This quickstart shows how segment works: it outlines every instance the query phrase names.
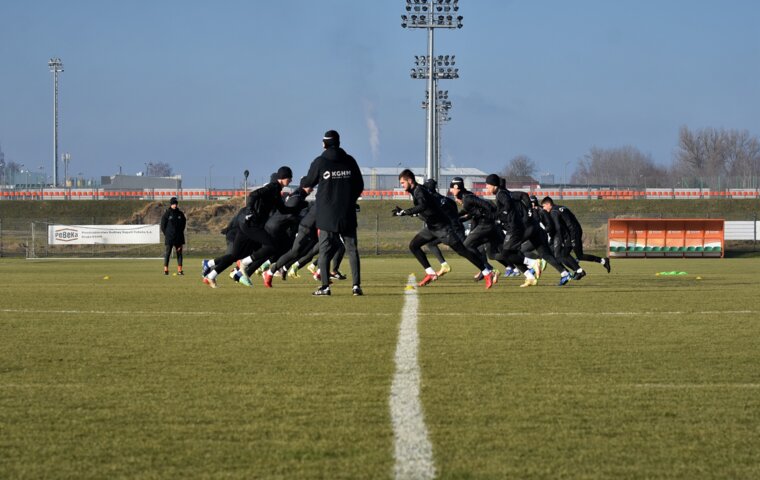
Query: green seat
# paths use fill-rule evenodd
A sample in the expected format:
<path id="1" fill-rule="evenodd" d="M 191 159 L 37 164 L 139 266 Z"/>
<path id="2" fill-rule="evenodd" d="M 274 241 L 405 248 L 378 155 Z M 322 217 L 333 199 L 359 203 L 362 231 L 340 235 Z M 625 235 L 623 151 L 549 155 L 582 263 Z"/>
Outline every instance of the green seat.
<path id="1" fill-rule="evenodd" d="M 679 251 L 679 247 L 673 246 L 669 247 L 668 246 L 668 251 L 671 252 L 675 252 Z"/>
<path id="2" fill-rule="evenodd" d="M 626 250 L 626 251 L 631 252 L 635 251 L 635 246 L 628 246 Z"/>
<path id="3" fill-rule="evenodd" d="M 661 250 L 662 250 L 660 246 L 652 246 L 651 249 L 652 252 L 661 252 Z"/>
<path id="4" fill-rule="evenodd" d="M 719 252 L 721 251 L 721 247 L 719 246 L 715 246 L 717 247 L 713 247 L 713 251 L 715 252 Z"/>
<path id="5" fill-rule="evenodd" d="M 644 247 L 640 246 L 636 246 L 635 248 L 635 252 L 642 252 L 644 251 Z"/>
<path id="6" fill-rule="evenodd" d="M 693 252 L 695 251 L 695 247 L 693 246 L 688 246 L 690 247 L 686 247 L 686 251 L 689 252 Z"/>
<path id="7" fill-rule="evenodd" d="M 687 250 L 687 248 L 685 247 L 678 247 L 677 250 L 679 252 L 686 252 Z"/>
<path id="8" fill-rule="evenodd" d="M 710 247 L 705 247 L 699 246 L 695 247 L 695 249 L 696 252 L 701 252 L 706 251 L 708 251 L 704 249 L 707 248 L 712 248 Z"/>
<path id="9" fill-rule="evenodd" d="M 644 248 L 644 252 L 651 252 L 653 251 L 651 246 L 645 246 Z"/>

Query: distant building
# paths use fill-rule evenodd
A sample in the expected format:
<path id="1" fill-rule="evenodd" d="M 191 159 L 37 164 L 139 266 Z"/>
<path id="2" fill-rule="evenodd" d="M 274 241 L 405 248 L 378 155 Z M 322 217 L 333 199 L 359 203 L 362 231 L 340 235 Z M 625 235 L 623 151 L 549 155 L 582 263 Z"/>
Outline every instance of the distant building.
<path id="1" fill-rule="evenodd" d="M 539 183 L 547 185 L 551 185 L 555 184 L 555 174 L 546 173 L 542 174 L 539 178 Z"/>
<path id="2" fill-rule="evenodd" d="M 530 176 L 512 176 L 510 177 L 505 177 L 506 185 L 507 189 L 526 190 L 532 190 L 536 189 L 540 186 L 540 182 L 534 178 Z"/>
<path id="3" fill-rule="evenodd" d="M 156 189 L 176 189 L 178 190 L 182 188 L 182 179 L 180 174 L 172 177 L 160 177 L 137 175 L 122 175 L 118 174 L 111 176 L 101 176 L 101 187 L 106 190 L 133 190 Z"/>
<path id="4" fill-rule="evenodd" d="M 398 177 L 401 171 L 408 167 L 361 167 L 365 190 L 392 190 L 400 188 Z M 447 188 L 452 178 L 458 176 L 464 178 L 466 189 L 484 188 L 483 187 L 485 181 L 486 173 L 476 168 L 462 167 L 440 168 L 439 187 L 441 189 Z M 414 167 L 409 169 L 416 174 L 418 183 L 423 183 L 425 179 L 425 167 Z"/>

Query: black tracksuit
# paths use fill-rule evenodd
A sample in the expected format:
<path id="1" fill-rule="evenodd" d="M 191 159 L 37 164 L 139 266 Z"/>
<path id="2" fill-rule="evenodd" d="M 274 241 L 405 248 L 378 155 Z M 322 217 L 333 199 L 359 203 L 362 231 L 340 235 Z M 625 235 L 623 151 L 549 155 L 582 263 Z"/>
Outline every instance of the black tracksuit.
<path id="1" fill-rule="evenodd" d="M 565 265 L 574 271 L 580 269 L 578 262 L 571 254 L 573 247 L 571 238 L 575 234 L 570 232 L 567 224 L 563 221 L 561 212 L 555 204 L 549 213 L 549 217 L 552 225 L 551 247 L 556 258 Z"/>
<path id="2" fill-rule="evenodd" d="M 287 206 L 296 210 L 288 213 L 274 212 L 265 225 L 266 231 L 271 235 L 275 242 L 275 251 L 272 256 L 271 260 L 274 261 L 289 250 L 297 233 L 298 227 L 302 218 L 301 212 L 308 207 L 309 203 L 305 200 L 308 195 L 305 191 L 299 188 L 289 195 L 283 203 Z"/>
<path id="3" fill-rule="evenodd" d="M 316 208 L 314 204 L 310 204 L 305 211 L 306 212 L 299 223 L 295 238 L 289 251 L 279 257 L 275 263 L 270 267 L 270 271 L 275 271 L 280 268 L 284 267 L 288 268 L 300 257 L 311 251 L 314 247 L 318 245 L 316 223 Z"/>
<path id="4" fill-rule="evenodd" d="M 573 213 L 567 207 L 555 205 L 552 210 L 556 209 L 559 213 L 559 217 L 564 230 L 568 235 L 571 248 L 578 261 L 586 261 L 602 263 L 602 258 L 597 256 L 583 253 L 583 246 L 582 237 L 583 231 L 581 225 Z"/>
<path id="5" fill-rule="evenodd" d="M 276 181 L 253 191 L 248 195 L 245 215 L 239 216 L 237 226 L 238 230 L 233 245 L 232 251 L 214 259 L 214 269 L 217 273 L 221 273 L 234 262 L 250 255 L 258 261 L 263 258 L 262 262 L 272 254 L 275 250 L 274 240 L 265 228 L 265 224 L 274 211 L 285 213 L 297 212 L 297 209 L 286 206 L 281 196 L 282 186 Z"/>
<path id="6" fill-rule="evenodd" d="M 361 285 L 360 264 L 357 242 L 357 227 L 356 202 L 365 187 L 360 169 L 355 159 L 339 147 L 332 146 L 325 149 L 321 155 L 314 160 L 304 181 L 304 185 L 310 187 L 317 186 L 316 201 L 316 225 L 319 230 L 319 267 L 322 273 L 322 288 L 329 287 L 329 265 L 342 240 L 347 252 L 352 273 L 353 285 L 357 286 Z"/>
<path id="7" fill-rule="evenodd" d="M 496 216 L 497 222 L 501 227 L 504 232 L 504 240 L 501 248 L 500 257 L 496 258 L 500 262 L 505 265 L 512 265 L 522 272 L 526 272 L 527 268 L 524 262 L 525 258 L 520 248 L 524 238 L 525 230 L 525 220 L 521 212 L 522 208 L 519 202 L 514 200 L 510 192 L 506 189 L 499 188 L 496 193 L 495 197 L 496 205 Z"/>
<path id="8" fill-rule="evenodd" d="M 412 240 L 409 246 L 410 250 L 424 268 L 430 268 L 430 264 L 425 254 L 422 250 L 422 246 L 437 240 L 453 249 L 458 254 L 468 260 L 481 271 L 486 269 L 486 266 L 478 255 L 473 251 L 466 248 L 456 231 L 452 220 L 444 211 L 440 203 L 428 189 L 415 183 L 411 191 L 414 207 L 401 211 L 402 215 L 418 215 L 425 223 L 425 227 Z"/>
<path id="9" fill-rule="evenodd" d="M 563 262 L 555 256 L 550 246 L 547 231 L 541 228 L 541 212 L 546 213 L 540 208 L 529 208 L 526 213 L 526 217 L 530 224 L 526 229 L 525 239 L 521 247 L 523 253 L 526 257 L 533 258 L 535 256 L 530 256 L 530 252 L 537 251 L 538 258 L 542 258 L 560 273 L 564 272 Z M 547 214 L 544 220 L 551 223 L 550 217 Z"/>
<path id="10" fill-rule="evenodd" d="M 431 190 L 430 192 L 439 203 L 443 211 L 450 219 L 454 227 L 455 232 L 462 240 L 465 238 L 464 231 L 464 227 L 459 218 L 458 209 L 455 201 L 447 196 L 442 195 L 436 191 Z M 441 243 L 440 240 L 435 240 L 426 245 L 427 247 L 440 263 L 445 263 L 446 259 L 438 246 Z"/>
<path id="11" fill-rule="evenodd" d="M 183 261 L 183 246 L 185 243 L 184 233 L 186 225 L 186 218 L 183 212 L 178 208 L 173 208 L 169 207 L 163 215 L 160 222 L 160 229 L 165 238 L 164 267 L 168 267 L 172 249 L 176 249 L 178 267 L 182 267 Z"/>
<path id="12" fill-rule="evenodd" d="M 460 218 L 466 218 L 472 221 L 474 226 L 471 228 L 464 241 L 465 247 L 478 253 L 487 264 L 485 257 L 478 248 L 484 245 L 488 245 L 487 253 L 490 258 L 498 260 L 499 247 L 501 246 L 502 240 L 495 221 L 496 211 L 494 204 L 479 197 L 470 191 L 464 190 L 462 193 L 462 209 L 459 213 Z"/>
<path id="13" fill-rule="evenodd" d="M 226 227 L 222 229 L 221 233 L 225 235 L 225 239 L 227 248 L 226 253 L 228 254 L 232 254 L 233 250 L 234 241 L 239 231 L 238 224 L 241 220 L 247 213 L 247 208 L 243 207 L 235 214 Z"/>

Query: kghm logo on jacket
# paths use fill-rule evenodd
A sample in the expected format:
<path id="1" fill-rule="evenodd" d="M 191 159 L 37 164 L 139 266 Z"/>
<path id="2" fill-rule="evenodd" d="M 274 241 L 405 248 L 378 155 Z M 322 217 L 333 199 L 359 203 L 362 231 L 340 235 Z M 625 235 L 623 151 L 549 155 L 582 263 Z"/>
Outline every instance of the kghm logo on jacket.
<path id="1" fill-rule="evenodd" d="M 325 172 L 325 174 L 330 174 L 324 178 L 329 178 L 330 176 L 334 179 L 338 179 L 349 178 L 351 177 L 351 170 L 337 170 L 335 171 L 329 172 Z"/>

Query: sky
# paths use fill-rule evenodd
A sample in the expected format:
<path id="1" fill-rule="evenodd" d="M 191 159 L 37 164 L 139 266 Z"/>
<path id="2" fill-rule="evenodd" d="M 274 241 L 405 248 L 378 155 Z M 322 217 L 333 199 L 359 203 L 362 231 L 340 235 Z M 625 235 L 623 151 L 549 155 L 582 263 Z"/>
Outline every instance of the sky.
<path id="1" fill-rule="evenodd" d="M 188 187 L 205 185 L 210 175 L 214 186 L 233 186 L 248 168 L 253 182 L 262 181 L 281 165 L 291 165 L 297 178 L 305 174 L 311 161 L 320 153 L 322 133 L 331 128 L 341 132 L 342 145 L 363 166 L 412 167 L 425 165 L 425 82 L 408 76 L 415 55 L 426 55 L 426 31 L 400 27 L 405 0 L 242 1 L 152 0 L 5 0 L 0 3 L 0 146 L 7 160 L 53 174 L 53 79 L 46 63 L 59 56 L 65 65 L 60 77 L 60 152 L 71 153 L 70 171 L 91 179 L 120 172 L 135 174 L 151 162 L 167 162 Z M 541 173 L 548 172 L 562 180 L 591 148 L 636 147 L 660 165 L 669 166 L 678 144 L 678 129 L 725 128 L 760 134 L 760 4 L 754 0 L 459 0 L 464 28 L 436 30 L 434 54 L 456 54 L 460 79 L 438 82 L 450 94 L 452 119 L 441 131 L 442 165 L 500 172 L 516 155 L 528 155 Z"/>

